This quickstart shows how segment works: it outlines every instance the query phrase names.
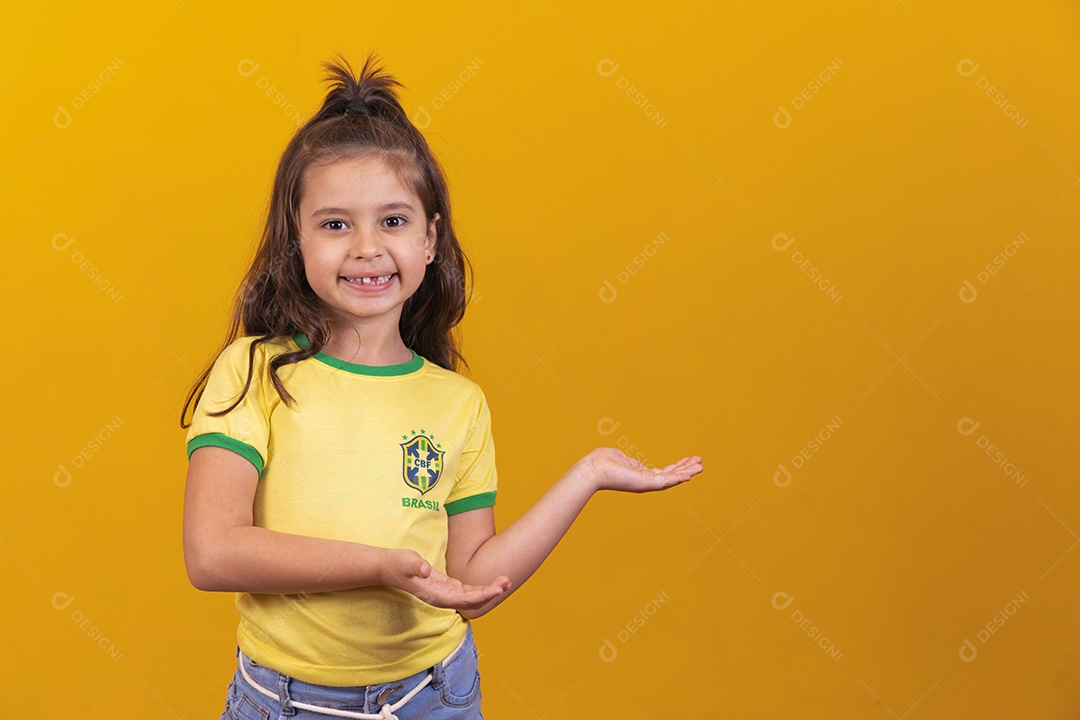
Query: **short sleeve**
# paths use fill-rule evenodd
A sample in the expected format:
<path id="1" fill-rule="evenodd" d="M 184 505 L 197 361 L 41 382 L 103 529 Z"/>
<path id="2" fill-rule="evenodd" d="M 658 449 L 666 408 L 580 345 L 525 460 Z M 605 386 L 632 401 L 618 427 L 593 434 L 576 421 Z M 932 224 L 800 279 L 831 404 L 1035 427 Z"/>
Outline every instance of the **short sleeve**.
<path id="1" fill-rule="evenodd" d="M 269 414 L 265 400 L 264 368 L 266 352 L 264 344 L 257 348 L 253 359 L 254 369 L 250 386 L 237 406 L 224 415 L 213 416 L 208 413 L 223 410 L 236 401 L 244 387 L 248 376 L 249 350 L 254 338 L 244 337 L 233 342 L 223 350 L 213 365 L 203 394 L 196 408 L 186 438 L 188 459 L 198 447 L 212 446 L 221 447 L 237 453 L 251 462 L 260 477 L 264 468 L 269 442 Z"/>
<path id="2" fill-rule="evenodd" d="M 497 475 L 490 413 L 485 397 L 481 391 L 479 410 L 475 420 L 467 435 L 459 466 L 458 475 L 444 505 L 447 514 L 452 515 L 474 509 L 494 506 L 496 497 Z"/>

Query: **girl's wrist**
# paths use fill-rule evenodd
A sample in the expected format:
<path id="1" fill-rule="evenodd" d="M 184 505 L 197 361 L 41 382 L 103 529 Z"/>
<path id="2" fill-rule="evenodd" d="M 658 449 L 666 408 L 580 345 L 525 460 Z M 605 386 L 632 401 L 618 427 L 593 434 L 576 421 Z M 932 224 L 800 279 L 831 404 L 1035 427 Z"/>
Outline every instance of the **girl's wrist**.
<path id="1" fill-rule="evenodd" d="M 392 556 L 394 549 L 377 547 L 372 549 L 376 552 L 375 558 L 377 563 L 377 569 L 376 584 L 399 588 L 400 579 L 393 570 L 392 564 L 393 560 Z"/>
<path id="2" fill-rule="evenodd" d="M 571 469 L 568 475 L 573 476 L 574 485 L 586 488 L 590 495 L 595 493 L 600 490 L 604 489 L 604 484 L 603 479 L 598 471 L 590 453 L 577 462 Z"/>

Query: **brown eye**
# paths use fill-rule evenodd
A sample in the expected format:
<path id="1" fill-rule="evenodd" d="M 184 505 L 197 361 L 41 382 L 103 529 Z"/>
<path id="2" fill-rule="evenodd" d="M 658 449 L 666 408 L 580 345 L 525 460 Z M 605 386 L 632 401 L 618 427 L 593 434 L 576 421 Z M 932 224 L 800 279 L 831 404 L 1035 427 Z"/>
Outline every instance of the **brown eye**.
<path id="1" fill-rule="evenodd" d="M 402 216 L 391 216 L 386 219 L 386 223 L 395 223 L 388 226 L 392 228 L 397 228 L 402 226 L 408 221 Z"/>
<path id="2" fill-rule="evenodd" d="M 343 229 L 343 227 L 327 227 L 333 225 L 340 226 L 344 225 L 343 221 L 337 220 L 331 220 L 324 223 L 321 227 L 327 228 L 332 230 L 336 230 Z"/>

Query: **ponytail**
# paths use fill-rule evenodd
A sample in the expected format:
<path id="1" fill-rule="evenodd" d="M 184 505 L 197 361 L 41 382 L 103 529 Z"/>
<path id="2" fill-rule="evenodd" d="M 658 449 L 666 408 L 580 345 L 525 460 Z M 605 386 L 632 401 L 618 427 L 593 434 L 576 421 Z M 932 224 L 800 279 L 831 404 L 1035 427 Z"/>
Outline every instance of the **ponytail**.
<path id="1" fill-rule="evenodd" d="M 369 55 L 359 75 L 355 76 L 349 62 L 339 54 L 335 62 L 321 63 L 327 72 L 324 80 L 330 84 L 330 90 L 312 122 L 316 122 L 345 115 L 370 117 L 400 125 L 408 125 L 409 121 L 396 95 L 394 88 L 405 88 L 402 84 L 376 65 L 375 55 Z"/>

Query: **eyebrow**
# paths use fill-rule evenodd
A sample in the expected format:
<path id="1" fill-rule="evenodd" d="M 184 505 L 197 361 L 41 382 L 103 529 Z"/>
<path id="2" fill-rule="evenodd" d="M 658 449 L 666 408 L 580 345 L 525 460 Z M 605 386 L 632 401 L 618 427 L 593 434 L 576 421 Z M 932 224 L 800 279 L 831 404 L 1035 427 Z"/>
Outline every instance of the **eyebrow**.
<path id="1" fill-rule="evenodd" d="M 393 202 L 382 205 L 378 210 L 384 211 L 393 210 L 407 210 L 416 212 L 415 208 L 410 203 L 400 202 Z M 312 213 L 312 217 L 317 217 L 327 215 L 348 215 L 350 210 L 333 207 L 319 209 Z"/>

